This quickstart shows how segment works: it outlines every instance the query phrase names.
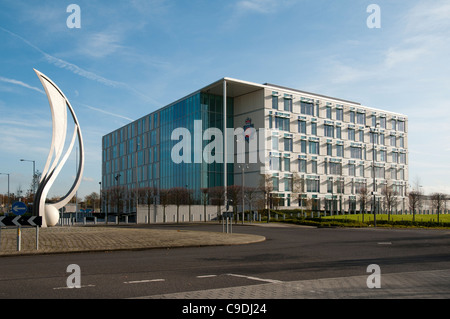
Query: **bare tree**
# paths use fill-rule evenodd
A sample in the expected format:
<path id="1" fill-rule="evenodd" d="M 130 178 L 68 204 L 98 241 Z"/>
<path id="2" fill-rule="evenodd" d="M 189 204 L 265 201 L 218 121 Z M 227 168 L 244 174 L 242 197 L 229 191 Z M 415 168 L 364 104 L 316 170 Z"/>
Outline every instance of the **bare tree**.
<path id="1" fill-rule="evenodd" d="M 431 193 L 432 207 L 436 209 L 437 213 L 437 221 L 439 224 L 439 216 L 441 211 L 444 207 L 445 203 L 447 199 L 447 195 L 442 193 L 437 192 L 432 194 Z"/>
<path id="2" fill-rule="evenodd" d="M 201 195 L 202 201 L 204 208 L 204 222 L 206 222 L 207 221 L 206 216 L 206 207 L 208 203 L 209 195 L 209 189 L 207 188 L 201 188 Z"/>
<path id="3" fill-rule="evenodd" d="M 305 181 L 304 177 L 294 173 L 293 175 L 292 182 L 292 190 L 293 194 L 296 194 L 298 198 L 299 205 L 303 211 L 303 196 L 305 193 Z"/>
<path id="4" fill-rule="evenodd" d="M 240 202 L 241 202 L 242 198 L 242 186 L 238 185 L 231 185 L 227 187 L 227 196 L 229 200 L 233 203 L 233 209 L 235 216 L 237 213 L 237 207 Z M 236 217 L 236 221 L 237 223 L 237 219 Z"/>
<path id="5" fill-rule="evenodd" d="M 259 184 L 258 187 L 259 189 L 262 193 L 264 197 L 265 206 L 267 210 L 267 222 L 271 221 L 270 220 L 270 212 L 272 196 L 271 196 L 273 192 L 274 188 L 272 176 L 269 174 L 263 174 L 262 176 L 261 174 L 261 179 Z"/>
<path id="6" fill-rule="evenodd" d="M 422 193 L 418 190 L 413 190 L 408 193 L 408 202 L 409 208 L 413 215 L 413 222 L 415 222 L 415 217 L 416 211 L 420 206 L 422 199 Z"/>
<path id="7" fill-rule="evenodd" d="M 87 206 L 93 208 L 94 211 L 97 204 L 99 207 L 99 200 L 100 198 L 98 193 L 94 192 L 93 192 L 90 194 L 85 196 L 84 200 Z"/>
<path id="8" fill-rule="evenodd" d="M 123 205 L 123 201 L 128 191 L 127 187 L 121 186 L 115 186 L 113 187 L 112 187 L 107 190 L 108 194 L 108 196 L 115 205 L 116 214 L 120 219 L 121 211 L 123 212 L 124 207 Z M 122 203 L 122 210 L 121 207 L 121 201 Z"/>
<path id="9" fill-rule="evenodd" d="M 155 203 L 155 198 L 157 194 L 157 189 L 154 187 L 142 187 L 140 188 L 139 188 L 137 192 L 136 191 L 138 198 L 138 203 L 146 204 L 147 206 L 148 221 L 150 224 L 150 209 L 151 205 Z"/>
<path id="10" fill-rule="evenodd" d="M 163 221 L 165 224 L 166 220 L 166 214 L 165 210 L 168 205 L 169 205 L 170 201 L 169 190 L 164 189 L 160 189 L 159 192 L 159 201 L 161 206 L 162 204 L 163 208 Z"/>
<path id="11" fill-rule="evenodd" d="M 224 203 L 225 195 L 225 188 L 222 186 L 218 186 L 214 187 L 208 188 L 208 194 L 210 203 L 217 206 L 217 217 L 219 217 L 222 204 Z"/>
<path id="12" fill-rule="evenodd" d="M 174 187 L 169 190 L 169 195 L 170 203 L 171 203 L 177 206 L 177 223 L 179 223 L 179 207 L 184 204 L 188 204 L 188 197 L 189 195 L 187 189 L 183 187 Z"/>
<path id="13" fill-rule="evenodd" d="M 250 212 L 252 213 L 253 208 L 255 201 L 262 197 L 261 194 L 260 190 L 256 187 L 244 187 L 244 195 L 249 205 Z"/>
<path id="14" fill-rule="evenodd" d="M 362 213 L 362 222 L 364 222 L 365 211 L 366 211 L 368 203 L 369 203 L 370 199 L 370 193 L 367 187 L 365 186 L 361 187 L 360 187 L 357 192 L 359 200 L 360 210 L 361 215 Z"/>
<path id="15" fill-rule="evenodd" d="M 384 197 L 384 201 L 387 209 L 388 211 L 388 220 L 390 220 L 390 216 L 393 208 L 397 206 L 398 200 L 398 192 L 394 189 L 392 185 L 390 185 L 386 184 L 382 189 L 381 193 Z"/>

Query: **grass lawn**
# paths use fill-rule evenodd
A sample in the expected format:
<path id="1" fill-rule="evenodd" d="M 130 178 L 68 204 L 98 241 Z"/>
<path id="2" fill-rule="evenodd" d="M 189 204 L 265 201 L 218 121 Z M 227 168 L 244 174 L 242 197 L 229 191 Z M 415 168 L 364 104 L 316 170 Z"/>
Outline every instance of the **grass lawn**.
<path id="1" fill-rule="evenodd" d="M 352 214 L 348 215 L 336 215 L 332 216 L 322 217 L 324 219 L 341 219 L 339 220 L 345 219 L 357 221 L 362 222 L 363 218 L 362 214 Z M 420 214 L 415 214 L 415 222 L 437 222 L 437 214 L 424 215 Z M 394 215 L 390 214 L 390 221 L 413 221 L 413 215 Z M 450 214 L 439 214 L 439 222 L 450 223 Z M 377 214 L 376 217 L 377 221 L 388 220 L 388 214 Z M 364 214 L 364 221 L 367 222 L 373 221 L 374 217 L 373 214 Z"/>

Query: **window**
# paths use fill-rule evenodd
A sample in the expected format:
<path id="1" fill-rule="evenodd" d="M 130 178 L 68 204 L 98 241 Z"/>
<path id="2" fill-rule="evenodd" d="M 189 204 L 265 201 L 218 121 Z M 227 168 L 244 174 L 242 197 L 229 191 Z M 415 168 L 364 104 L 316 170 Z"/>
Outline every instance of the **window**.
<path id="1" fill-rule="evenodd" d="M 375 127 L 376 127 L 376 121 L 377 123 L 376 119 L 376 115 L 372 115 L 372 126 Z"/>
<path id="2" fill-rule="evenodd" d="M 290 158 L 284 158 L 283 161 L 283 171 L 285 171 L 289 172 L 290 170 Z"/>
<path id="3" fill-rule="evenodd" d="M 339 157 L 344 157 L 344 146 L 342 145 L 336 145 L 336 156 Z"/>
<path id="4" fill-rule="evenodd" d="M 328 180 L 327 183 L 327 193 L 333 193 L 333 180 Z"/>
<path id="5" fill-rule="evenodd" d="M 362 151 L 361 147 L 357 147 L 351 146 L 350 149 L 350 157 L 354 159 L 362 159 Z"/>
<path id="6" fill-rule="evenodd" d="M 307 171 L 307 163 L 306 159 L 299 159 L 299 172 L 304 173 L 308 172 Z"/>
<path id="7" fill-rule="evenodd" d="M 288 192 L 292 191 L 292 180 L 293 182 L 292 178 L 289 178 L 285 177 L 284 180 L 284 190 L 286 191 L 290 191 Z"/>
<path id="8" fill-rule="evenodd" d="M 382 162 L 386 162 L 387 160 L 386 154 L 386 150 L 381 150 L 379 151 L 380 157 L 380 161 Z"/>
<path id="9" fill-rule="evenodd" d="M 358 172 L 359 170 L 359 175 L 360 177 L 364 177 L 364 164 L 360 164 L 359 167 Z"/>
<path id="10" fill-rule="evenodd" d="M 272 156 L 269 163 L 270 165 L 270 170 L 279 171 L 280 169 L 280 158 L 278 157 Z"/>
<path id="11" fill-rule="evenodd" d="M 306 140 L 302 140 L 300 141 L 301 153 L 302 153 L 306 154 L 307 152 L 307 142 Z"/>
<path id="12" fill-rule="evenodd" d="M 406 154 L 404 153 L 399 153 L 399 163 L 406 164 Z"/>
<path id="13" fill-rule="evenodd" d="M 390 138 L 390 145 L 396 147 L 396 137 L 395 135 L 391 135 Z"/>
<path id="14" fill-rule="evenodd" d="M 348 128 L 348 140 L 356 141 L 354 140 L 356 140 L 355 137 L 355 130 L 351 128 Z"/>
<path id="15" fill-rule="evenodd" d="M 356 169 L 355 164 L 348 164 L 348 169 L 349 173 L 348 171 L 349 176 L 356 176 Z"/>
<path id="16" fill-rule="evenodd" d="M 332 119 L 332 110 L 331 106 L 327 106 L 326 109 L 326 118 L 331 119 Z"/>
<path id="17" fill-rule="evenodd" d="M 336 109 L 336 120 L 341 121 L 343 121 L 343 109 Z"/>
<path id="18" fill-rule="evenodd" d="M 390 170 L 391 174 L 391 179 L 397 179 L 397 172 L 396 168 L 392 167 L 391 168 Z"/>
<path id="19" fill-rule="evenodd" d="M 320 182 L 318 177 L 314 178 L 308 178 L 306 182 L 307 186 L 307 192 L 320 192 Z"/>
<path id="20" fill-rule="evenodd" d="M 327 156 L 332 156 L 332 145 L 331 143 L 327 143 Z"/>
<path id="21" fill-rule="evenodd" d="M 274 109 L 278 110 L 278 96 L 274 95 L 272 95 L 272 109 Z"/>
<path id="22" fill-rule="evenodd" d="M 284 118 L 275 116 L 275 128 L 280 130 L 283 131 L 290 131 L 290 119 L 288 118 Z"/>
<path id="23" fill-rule="evenodd" d="M 324 128 L 324 136 L 334 138 L 334 126 L 330 125 L 326 125 L 325 123 Z"/>
<path id="24" fill-rule="evenodd" d="M 341 127 L 337 126 L 336 129 L 336 138 L 340 139 L 342 138 L 341 135 Z"/>
<path id="25" fill-rule="evenodd" d="M 381 145 L 385 145 L 385 135 L 381 133 L 379 135 L 379 144 Z"/>
<path id="26" fill-rule="evenodd" d="M 298 123 L 298 133 L 306 134 L 306 121 L 299 120 Z"/>
<path id="27" fill-rule="evenodd" d="M 311 172 L 315 174 L 317 174 L 317 161 L 315 160 L 314 159 L 311 163 Z"/>
<path id="28" fill-rule="evenodd" d="M 380 128 L 385 129 L 386 129 L 386 118 L 384 117 L 380 117 Z"/>
<path id="29" fill-rule="evenodd" d="M 314 108 L 312 103 L 308 103 L 303 101 L 300 102 L 301 113 L 307 115 L 314 116 Z"/>
<path id="30" fill-rule="evenodd" d="M 310 141 L 309 142 L 309 154 L 314 154 L 319 155 L 319 144 L 318 142 Z"/>
<path id="31" fill-rule="evenodd" d="M 336 182 L 337 193 L 340 194 L 344 194 L 344 180 L 339 178 L 338 179 Z"/>
<path id="32" fill-rule="evenodd" d="M 391 122 L 391 126 L 392 130 L 397 130 L 397 126 L 396 128 L 397 121 L 394 119 L 392 119 Z"/>
<path id="33" fill-rule="evenodd" d="M 285 136 L 284 141 L 284 151 L 292 152 L 293 150 L 293 142 L 291 138 L 286 138 Z"/>
<path id="34" fill-rule="evenodd" d="M 269 128 L 272 129 L 273 127 L 273 119 L 272 115 L 269 115 Z"/>
<path id="35" fill-rule="evenodd" d="M 279 142 L 278 136 L 272 136 L 272 148 L 273 150 L 277 150 L 278 152 L 279 145 L 278 140 Z"/>
<path id="36" fill-rule="evenodd" d="M 375 167 L 375 172 L 376 178 L 380 178 L 384 179 L 385 177 L 385 168 L 383 167 Z"/>
<path id="37" fill-rule="evenodd" d="M 342 165 L 341 163 L 329 162 L 329 174 L 336 175 L 341 175 L 342 173 Z"/>
<path id="38" fill-rule="evenodd" d="M 401 121 L 398 121 L 397 125 L 398 131 L 405 132 L 405 122 Z"/>
<path id="39" fill-rule="evenodd" d="M 405 148 L 404 147 L 404 137 L 402 136 L 400 137 L 399 138 L 399 147 Z"/>
<path id="40" fill-rule="evenodd" d="M 358 111 L 357 116 L 357 124 L 365 125 L 365 113 L 359 113 Z"/>
<path id="41" fill-rule="evenodd" d="M 378 133 L 372 132 L 370 134 L 370 143 L 373 143 L 378 144 Z"/>
<path id="42" fill-rule="evenodd" d="M 360 181 L 356 181 L 355 184 L 355 191 L 357 195 L 362 189 L 364 189 L 366 187 L 365 182 Z M 366 204 L 367 206 L 367 203 Z"/>
<path id="43" fill-rule="evenodd" d="M 398 170 L 399 176 L 399 178 L 397 179 L 404 180 L 404 169 L 400 169 Z"/>
<path id="44" fill-rule="evenodd" d="M 392 161 L 393 163 L 397 163 L 398 161 L 398 153 L 396 152 L 392 152 Z"/>
<path id="45" fill-rule="evenodd" d="M 350 121 L 351 123 L 355 123 L 355 113 L 354 111 L 350 111 L 349 115 L 350 113 Z"/>
<path id="46" fill-rule="evenodd" d="M 359 141 L 364 143 L 364 132 L 365 131 L 361 130 L 359 132 Z"/>
<path id="47" fill-rule="evenodd" d="M 317 136 L 317 123 L 313 122 L 311 122 L 311 135 Z"/>
<path id="48" fill-rule="evenodd" d="M 284 101 L 284 111 L 292 112 L 292 99 L 290 98 L 286 98 L 285 96 Z"/>
<path id="49" fill-rule="evenodd" d="M 279 181 L 278 177 L 274 177 L 272 178 L 273 190 L 277 192 L 279 191 Z"/>

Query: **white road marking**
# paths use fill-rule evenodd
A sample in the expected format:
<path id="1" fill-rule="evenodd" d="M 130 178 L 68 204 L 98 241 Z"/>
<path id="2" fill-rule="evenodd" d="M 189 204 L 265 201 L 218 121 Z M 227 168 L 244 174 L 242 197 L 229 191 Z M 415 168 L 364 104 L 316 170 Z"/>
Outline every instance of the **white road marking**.
<path id="1" fill-rule="evenodd" d="M 378 242 L 379 245 L 392 245 L 392 243 L 390 242 Z"/>
<path id="2" fill-rule="evenodd" d="M 267 282 L 272 283 L 282 283 L 282 281 L 270 279 L 266 279 L 255 277 L 242 275 L 232 274 L 227 274 L 227 275 L 231 276 L 244 278 L 252 280 Z"/>
<path id="3" fill-rule="evenodd" d="M 73 288 L 69 287 L 59 287 L 53 288 L 54 290 L 69 289 L 77 289 L 84 288 L 95 287 L 95 285 L 85 285 L 83 286 L 83 285 L 78 288 L 72 287 Z"/>
<path id="4" fill-rule="evenodd" d="M 152 280 L 147 280 L 133 281 L 123 282 L 126 284 L 137 284 L 141 283 L 158 282 L 163 282 L 166 280 L 164 279 L 150 279 Z"/>
<path id="5" fill-rule="evenodd" d="M 218 276 L 216 275 L 204 275 L 200 276 L 196 276 L 196 278 L 210 278 Z"/>

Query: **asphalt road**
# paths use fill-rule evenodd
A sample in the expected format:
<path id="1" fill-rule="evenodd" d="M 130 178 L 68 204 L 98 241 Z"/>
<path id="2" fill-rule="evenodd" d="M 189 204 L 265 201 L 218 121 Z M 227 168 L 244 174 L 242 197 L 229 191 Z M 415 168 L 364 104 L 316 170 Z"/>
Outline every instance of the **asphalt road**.
<path id="1" fill-rule="evenodd" d="M 267 241 L 248 245 L 168 249 L 155 249 L 144 251 L 126 251 L 102 253 L 84 253 L 53 255 L 5 257 L 0 258 L 0 299 L 81 298 L 135 298 L 192 291 L 314 279 L 360 276 L 368 276 L 367 267 L 371 264 L 379 264 L 382 274 L 445 270 L 450 270 L 450 230 L 398 229 L 359 229 L 249 226 L 234 225 L 233 232 L 256 234 L 265 236 Z M 72 273 L 67 271 L 67 267 L 72 264 L 79 265 L 81 289 L 69 289 L 66 282 Z M 206 231 L 221 231 L 221 225 L 152 226 L 168 228 L 172 227 Z"/>

